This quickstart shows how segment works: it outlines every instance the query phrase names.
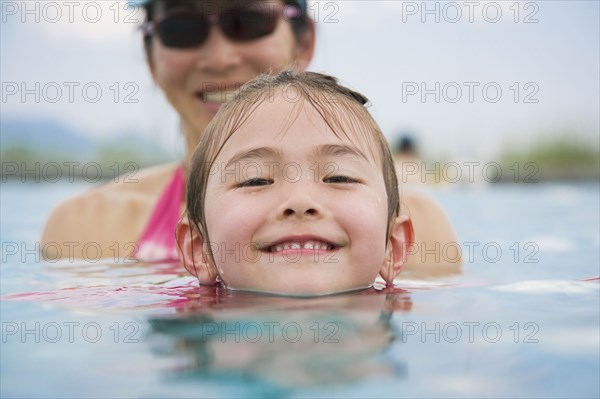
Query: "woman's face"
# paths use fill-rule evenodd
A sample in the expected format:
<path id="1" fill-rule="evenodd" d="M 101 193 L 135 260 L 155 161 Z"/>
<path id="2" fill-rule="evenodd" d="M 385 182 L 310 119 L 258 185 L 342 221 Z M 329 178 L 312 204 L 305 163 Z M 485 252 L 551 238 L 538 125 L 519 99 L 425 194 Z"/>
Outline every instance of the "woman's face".
<path id="1" fill-rule="evenodd" d="M 211 26 L 209 35 L 204 43 L 196 47 L 183 49 L 166 47 L 155 35 L 152 41 L 150 60 L 150 67 L 154 80 L 161 88 L 169 101 L 180 115 L 185 133 L 188 135 L 188 144 L 196 144 L 206 126 L 217 112 L 221 104 L 243 84 L 264 72 L 277 72 L 293 66 L 297 69 L 304 69 L 312 57 L 314 41 L 314 33 L 311 25 L 307 35 L 299 41 L 294 35 L 290 22 L 280 17 L 273 33 L 251 41 L 235 42 L 228 39 L 217 24 Z M 159 2 L 156 8 L 155 18 L 159 19 L 174 10 L 165 11 Z M 202 8 L 202 2 L 194 2 L 195 6 Z"/>

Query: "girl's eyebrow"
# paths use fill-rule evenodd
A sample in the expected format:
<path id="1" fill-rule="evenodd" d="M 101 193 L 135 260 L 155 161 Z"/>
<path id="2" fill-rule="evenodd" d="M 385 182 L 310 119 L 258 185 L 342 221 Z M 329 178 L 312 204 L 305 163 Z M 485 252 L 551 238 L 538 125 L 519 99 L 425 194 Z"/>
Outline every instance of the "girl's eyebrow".
<path id="1" fill-rule="evenodd" d="M 348 156 L 359 158 L 362 160 L 369 162 L 369 161 L 365 154 L 358 148 L 354 146 L 343 144 L 344 145 L 336 144 L 326 144 L 318 147 L 315 151 L 316 157 L 323 156 L 339 157 Z"/>
<path id="2" fill-rule="evenodd" d="M 358 148 L 354 146 L 343 144 L 326 144 L 317 147 L 314 151 L 315 158 L 324 157 L 341 157 L 348 156 L 369 162 L 369 161 L 365 154 Z M 280 150 L 270 147 L 260 147 L 248 150 L 243 150 L 237 153 L 226 163 L 225 168 L 226 169 L 235 164 L 243 161 L 271 159 L 282 159 L 283 155 Z"/>
<path id="3" fill-rule="evenodd" d="M 243 150 L 235 154 L 226 164 L 225 169 L 234 164 L 238 163 L 242 161 L 246 161 L 254 159 L 263 159 L 267 158 L 276 159 L 281 159 L 282 155 L 279 150 L 271 147 L 261 147 L 248 150 Z"/>

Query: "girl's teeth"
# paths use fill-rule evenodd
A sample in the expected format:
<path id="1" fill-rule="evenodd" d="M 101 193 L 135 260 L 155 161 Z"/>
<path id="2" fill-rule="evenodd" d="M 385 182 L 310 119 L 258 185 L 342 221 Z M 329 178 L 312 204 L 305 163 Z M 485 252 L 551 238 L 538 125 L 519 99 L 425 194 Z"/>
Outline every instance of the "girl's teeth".
<path id="1" fill-rule="evenodd" d="M 321 242 L 313 241 L 309 241 L 302 243 L 290 243 L 280 244 L 272 247 L 272 252 L 279 252 L 285 250 L 299 249 L 320 250 L 333 250 L 333 246 L 329 244 Z"/>

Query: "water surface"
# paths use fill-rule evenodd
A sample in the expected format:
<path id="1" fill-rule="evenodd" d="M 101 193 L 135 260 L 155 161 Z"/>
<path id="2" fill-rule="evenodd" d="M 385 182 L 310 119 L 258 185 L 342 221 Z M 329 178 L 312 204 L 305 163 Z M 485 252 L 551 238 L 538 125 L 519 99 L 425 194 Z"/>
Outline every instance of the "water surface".
<path id="1" fill-rule="evenodd" d="M 600 292 L 598 279 L 600 246 L 598 184 L 497 185 L 475 190 L 439 189 L 433 193 L 450 212 L 463 246 L 473 251 L 464 253 L 464 274 L 425 281 L 398 279 L 396 287 L 322 298 L 300 299 L 233 293 L 216 287 L 202 288 L 176 264 L 110 263 L 83 264 L 79 262 L 43 263 L 32 250 L 52 204 L 86 185 L 30 185 L 2 183 L 2 223 L 1 316 L 2 322 L 1 397 L 260 397 L 598 397 L 600 365 Z"/>

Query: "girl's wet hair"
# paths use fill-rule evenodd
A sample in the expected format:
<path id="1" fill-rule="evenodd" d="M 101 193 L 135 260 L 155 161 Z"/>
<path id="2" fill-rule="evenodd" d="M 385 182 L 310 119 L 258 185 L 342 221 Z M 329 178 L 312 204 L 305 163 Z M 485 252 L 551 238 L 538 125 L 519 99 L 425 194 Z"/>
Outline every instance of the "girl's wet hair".
<path id="1" fill-rule="evenodd" d="M 342 140 L 356 143 L 360 147 L 368 149 L 372 159 L 381 165 L 387 195 L 388 213 L 388 227 L 399 213 L 400 207 L 399 193 L 395 165 L 386 139 L 365 106 L 369 102 L 365 96 L 342 85 L 334 77 L 314 72 L 303 72 L 297 73 L 288 70 L 275 75 L 262 75 L 244 85 L 230 101 L 223 105 L 207 127 L 193 155 L 189 170 L 187 186 L 187 217 L 205 242 L 209 241 L 205 220 L 205 202 L 207 186 L 210 175 L 214 173 L 213 166 L 217 157 L 232 135 L 250 119 L 261 105 L 275 101 L 287 101 L 296 104 L 281 129 L 283 135 L 305 106 L 312 106 L 320 115 L 334 134 Z"/>

